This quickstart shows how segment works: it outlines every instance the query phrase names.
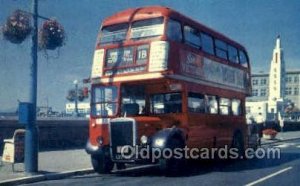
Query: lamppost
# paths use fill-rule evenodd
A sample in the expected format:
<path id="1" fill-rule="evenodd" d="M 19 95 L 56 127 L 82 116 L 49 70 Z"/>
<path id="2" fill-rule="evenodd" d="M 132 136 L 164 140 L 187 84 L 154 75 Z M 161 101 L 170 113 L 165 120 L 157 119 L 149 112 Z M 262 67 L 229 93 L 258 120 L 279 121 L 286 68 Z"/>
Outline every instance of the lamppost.
<path id="1" fill-rule="evenodd" d="M 29 173 L 33 173 L 38 171 L 38 128 L 36 124 L 36 114 L 37 92 L 37 62 L 38 58 L 37 54 L 38 50 L 38 39 L 37 41 L 38 35 L 38 0 L 32 0 L 32 15 L 33 21 L 32 44 L 31 53 L 32 59 L 30 71 L 30 101 L 29 101 L 32 105 L 32 111 L 29 113 L 31 120 L 25 127 L 26 131 L 25 136 L 25 161 L 24 159 L 25 167 L 25 172 Z"/>
<path id="2" fill-rule="evenodd" d="M 4 35 L 10 42 L 18 44 L 22 42 L 31 31 L 30 24 L 26 16 L 24 18 L 24 14 L 31 15 L 33 24 L 32 31 L 32 41 L 31 54 L 32 60 L 30 64 L 29 101 L 25 103 L 19 103 L 19 120 L 21 124 L 25 124 L 26 133 L 25 134 L 25 153 L 24 151 L 25 159 L 24 157 L 25 171 L 27 173 L 33 173 L 38 171 L 38 143 L 39 139 L 38 134 L 38 128 L 36 124 L 37 106 L 37 79 L 38 63 L 37 65 L 38 57 L 37 53 L 38 51 L 38 18 L 46 19 L 50 21 L 52 20 L 42 16 L 38 15 L 38 0 L 31 0 L 32 8 L 31 12 L 28 12 L 20 10 L 16 11 L 15 19 L 23 23 L 16 26 L 14 22 L 12 23 L 11 19 L 8 20 L 4 28 Z M 55 48 L 63 45 L 64 35 L 64 31 L 61 26 L 54 21 L 51 22 L 55 22 L 54 29 L 57 32 L 53 32 L 53 27 L 54 26 L 48 23 L 46 28 L 56 35 L 51 37 L 52 41 L 54 36 L 56 42 L 57 40 L 57 35 L 59 35 L 58 44 L 47 46 L 49 45 L 42 46 L 46 49 L 55 49 Z M 49 37 L 47 33 L 43 35 Z M 20 12 L 23 14 L 20 17 Z M 49 25 L 52 26 L 50 29 Z"/>
<path id="3" fill-rule="evenodd" d="M 78 113 L 78 80 L 74 80 L 73 83 L 75 86 L 75 113 L 74 113 L 77 118 L 79 114 Z"/>

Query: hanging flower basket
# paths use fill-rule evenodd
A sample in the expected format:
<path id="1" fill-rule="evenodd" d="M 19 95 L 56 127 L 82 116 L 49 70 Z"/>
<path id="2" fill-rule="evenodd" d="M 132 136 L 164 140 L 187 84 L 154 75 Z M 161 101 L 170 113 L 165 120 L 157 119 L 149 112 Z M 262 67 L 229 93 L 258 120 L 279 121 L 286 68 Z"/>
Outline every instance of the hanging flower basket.
<path id="1" fill-rule="evenodd" d="M 73 102 L 76 98 L 76 91 L 74 89 L 70 89 L 72 90 L 69 90 L 66 98 L 67 100 Z"/>
<path id="2" fill-rule="evenodd" d="M 277 131 L 273 129 L 266 129 L 262 131 L 263 137 L 265 139 L 275 139 L 276 135 L 277 135 Z"/>
<path id="3" fill-rule="evenodd" d="M 55 20 L 48 20 L 43 23 L 42 27 L 39 31 L 39 48 L 42 49 L 54 50 L 58 47 L 60 47 L 64 45 L 65 43 L 65 38 L 66 38 L 64 29 L 61 24 L 60 24 Z"/>
<path id="4" fill-rule="evenodd" d="M 5 39 L 13 43 L 18 44 L 22 43 L 30 34 L 32 29 L 30 15 L 29 15 L 25 13 L 20 10 L 16 10 L 12 15 L 8 17 L 5 24 L 2 29 L 3 35 Z"/>

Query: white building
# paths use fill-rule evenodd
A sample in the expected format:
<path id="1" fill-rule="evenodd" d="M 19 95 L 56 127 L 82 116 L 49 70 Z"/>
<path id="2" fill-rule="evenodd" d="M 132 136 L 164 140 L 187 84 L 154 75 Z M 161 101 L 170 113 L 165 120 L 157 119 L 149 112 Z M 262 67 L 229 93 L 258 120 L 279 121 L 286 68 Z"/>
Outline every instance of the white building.
<path id="1" fill-rule="evenodd" d="M 247 101 L 246 104 L 246 113 L 247 113 L 246 117 L 249 121 L 250 120 L 254 121 L 258 123 L 258 118 L 261 117 L 264 119 L 262 120 L 266 120 L 268 112 L 268 102 L 266 101 Z"/>
<path id="2" fill-rule="evenodd" d="M 90 103 L 86 103 L 85 102 L 81 103 L 78 103 L 78 113 L 81 114 L 89 114 L 90 112 Z M 70 114 L 71 115 L 75 113 L 75 103 L 67 103 L 65 107 L 66 114 Z"/>
<path id="3" fill-rule="evenodd" d="M 265 118 L 271 120 L 278 119 L 278 112 L 283 113 L 285 105 L 289 102 L 293 102 L 295 106 L 299 108 L 300 104 L 300 100 L 299 89 L 300 85 L 299 81 L 300 77 L 300 70 L 285 70 L 285 64 L 283 50 L 281 46 L 280 38 L 278 35 L 274 49 L 271 63 L 270 72 L 268 73 L 261 72 L 252 74 L 252 97 L 247 98 L 246 106 L 247 114 L 255 118 L 258 113 L 262 113 Z"/>

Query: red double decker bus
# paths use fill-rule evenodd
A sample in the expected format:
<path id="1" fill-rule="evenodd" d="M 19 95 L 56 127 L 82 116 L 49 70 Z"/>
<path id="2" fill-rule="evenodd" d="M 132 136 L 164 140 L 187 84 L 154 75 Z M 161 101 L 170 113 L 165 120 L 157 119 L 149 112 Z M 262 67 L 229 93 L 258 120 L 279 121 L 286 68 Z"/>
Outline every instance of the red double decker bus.
<path id="1" fill-rule="evenodd" d="M 158 6 L 153 6 L 125 10 L 117 13 L 107 18 L 103 21 L 97 41 L 93 62 L 91 77 L 91 111 L 89 129 L 89 138 L 87 143 L 86 150 L 91 156 L 93 167 L 97 173 L 109 173 L 113 168 L 115 163 L 119 169 L 125 167 L 127 163 L 146 162 L 135 156 L 136 152 L 124 158 L 124 154 L 129 153 L 128 147 L 147 147 L 162 149 L 172 149 L 185 147 L 194 148 L 208 148 L 228 146 L 237 148 L 241 155 L 248 142 L 245 114 L 245 97 L 251 93 L 250 76 L 250 65 L 246 50 L 242 45 L 211 29 L 169 8 Z M 164 170 L 168 170 L 175 164 L 174 159 L 161 157 L 156 160 Z"/>

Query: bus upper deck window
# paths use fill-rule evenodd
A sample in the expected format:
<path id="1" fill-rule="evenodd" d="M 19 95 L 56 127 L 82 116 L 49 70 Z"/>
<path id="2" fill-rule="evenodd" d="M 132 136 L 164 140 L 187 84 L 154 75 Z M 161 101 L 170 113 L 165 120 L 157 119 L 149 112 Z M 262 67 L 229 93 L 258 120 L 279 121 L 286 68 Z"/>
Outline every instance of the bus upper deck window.
<path id="1" fill-rule="evenodd" d="M 248 59 L 246 53 L 244 51 L 240 50 L 239 53 L 240 64 L 245 67 L 248 68 Z"/>
<path id="2" fill-rule="evenodd" d="M 187 43 L 187 44 L 192 46 L 196 48 L 200 48 L 201 46 L 201 40 L 200 35 L 198 30 L 186 25 L 185 27 L 184 25 L 184 31 L 185 43 Z"/>
<path id="3" fill-rule="evenodd" d="M 239 63 L 238 52 L 236 48 L 230 45 L 228 45 L 228 56 L 230 61 L 234 63 Z"/>
<path id="4" fill-rule="evenodd" d="M 103 27 L 102 31 L 101 29 L 100 40 L 100 44 L 107 44 L 116 43 L 122 41 L 124 41 L 126 38 L 126 36 L 128 29 L 129 26 L 128 23 L 123 23 L 119 24 Z"/>
<path id="5" fill-rule="evenodd" d="M 211 36 L 204 33 L 201 33 L 202 48 L 203 50 L 204 51 L 210 54 L 214 54 L 214 49 L 213 38 Z"/>
<path id="6" fill-rule="evenodd" d="M 169 39 L 175 41 L 180 41 L 178 42 L 182 41 L 182 35 L 181 24 L 178 22 L 174 20 L 170 19 L 169 18 L 168 24 L 167 35 Z"/>
<path id="7" fill-rule="evenodd" d="M 131 39 L 142 39 L 150 37 L 158 36 L 162 35 L 164 30 L 163 17 L 158 17 L 160 18 L 155 18 L 137 21 L 134 22 L 131 27 Z"/>
<path id="8" fill-rule="evenodd" d="M 226 59 L 227 61 L 227 45 L 224 41 L 217 39 L 215 39 L 216 53 L 217 56 L 223 59 Z"/>

